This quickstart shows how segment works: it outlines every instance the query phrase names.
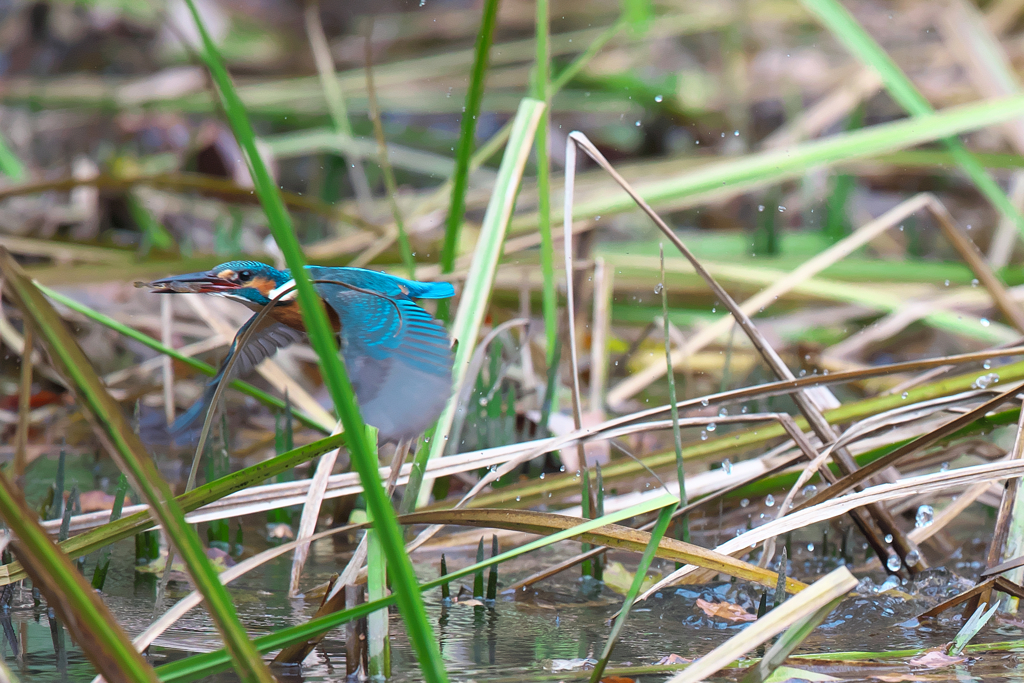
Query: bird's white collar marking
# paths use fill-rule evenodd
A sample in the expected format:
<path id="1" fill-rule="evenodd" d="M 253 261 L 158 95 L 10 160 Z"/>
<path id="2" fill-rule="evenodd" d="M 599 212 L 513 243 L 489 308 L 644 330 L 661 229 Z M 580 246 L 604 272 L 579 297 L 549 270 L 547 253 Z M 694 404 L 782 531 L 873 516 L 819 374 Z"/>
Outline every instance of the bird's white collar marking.
<path id="1" fill-rule="evenodd" d="M 280 299 L 283 301 L 293 300 L 296 295 L 294 278 L 279 286 L 268 293 L 268 298 L 274 299 L 283 292 L 284 292 L 290 289 L 293 290 Z"/>

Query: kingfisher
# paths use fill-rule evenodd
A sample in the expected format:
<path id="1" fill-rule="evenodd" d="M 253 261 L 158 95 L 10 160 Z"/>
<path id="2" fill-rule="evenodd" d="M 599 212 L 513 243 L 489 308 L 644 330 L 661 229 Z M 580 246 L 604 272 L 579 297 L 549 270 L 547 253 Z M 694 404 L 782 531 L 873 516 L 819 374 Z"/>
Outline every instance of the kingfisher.
<path id="1" fill-rule="evenodd" d="M 320 298 L 339 341 L 342 357 L 365 422 L 377 428 L 381 443 L 416 438 L 440 416 L 452 392 L 453 348 L 444 327 L 414 301 L 418 299 L 442 299 L 454 296 L 454 289 L 449 282 L 417 282 L 362 268 L 309 266 L 305 269 Z M 307 338 L 295 293 L 294 282 L 289 270 L 280 270 L 258 261 L 228 261 L 205 272 L 184 274 L 144 283 L 157 293 L 204 293 L 233 299 L 255 312 L 238 331 L 218 372 L 207 385 L 201 398 L 172 424 L 171 433 L 183 433 L 208 411 L 217 385 L 223 380 L 230 357 L 238 355 L 231 376 L 245 377 L 260 362 L 282 348 Z M 254 324 L 258 325 L 242 349 L 238 349 L 239 339 Z M 270 311 L 257 324 L 258 313 L 276 300 Z"/>

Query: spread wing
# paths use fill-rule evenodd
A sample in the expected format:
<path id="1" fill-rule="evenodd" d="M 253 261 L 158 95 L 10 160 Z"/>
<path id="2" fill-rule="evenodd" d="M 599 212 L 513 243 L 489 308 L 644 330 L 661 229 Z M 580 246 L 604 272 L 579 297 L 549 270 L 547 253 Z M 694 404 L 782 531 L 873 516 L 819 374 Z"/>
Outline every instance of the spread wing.
<path id="1" fill-rule="evenodd" d="M 341 348 L 344 361 L 357 396 L 364 421 L 378 428 L 382 442 L 416 437 L 436 420 L 450 397 L 453 358 L 447 333 L 429 314 L 401 292 L 395 292 L 398 296 L 387 296 L 362 285 L 369 283 L 326 284 L 321 282 L 315 285 L 326 303 L 337 313 L 340 324 Z"/>
<path id="2" fill-rule="evenodd" d="M 245 377 L 262 361 L 272 356 L 280 349 L 285 348 L 304 339 L 305 333 L 281 323 L 275 322 L 270 316 L 266 316 L 249 338 L 246 344 L 240 350 L 236 350 L 237 343 L 241 336 L 255 319 L 255 314 L 239 330 L 232 344 L 230 353 L 238 353 L 240 357 L 236 360 L 232 373 L 232 377 Z"/>
<path id="3" fill-rule="evenodd" d="M 253 315 L 238 331 L 227 355 L 221 365 L 218 373 L 208 383 L 201 398 L 183 414 L 176 419 L 170 429 L 171 433 L 180 433 L 188 430 L 204 417 L 209 408 L 218 385 L 224 378 L 228 363 L 233 355 L 239 355 L 231 370 L 231 378 L 247 376 L 258 364 L 281 349 L 304 339 L 305 333 L 278 322 L 266 315 L 241 349 L 237 349 L 240 338 L 255 321 L 257 316 Z"/>

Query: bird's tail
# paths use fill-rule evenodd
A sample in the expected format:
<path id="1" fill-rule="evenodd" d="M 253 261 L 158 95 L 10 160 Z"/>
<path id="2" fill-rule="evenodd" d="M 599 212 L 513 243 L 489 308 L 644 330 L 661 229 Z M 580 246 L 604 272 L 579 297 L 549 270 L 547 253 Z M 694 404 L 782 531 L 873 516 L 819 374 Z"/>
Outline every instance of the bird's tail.
<path id="1" fill-rule="evenodd" d="M 176 418 L 167 431 L 179 442 L 189 441 L 197 435 L 192 434 L 201 424 L 212 402 L 215 391 L 221 379 L 220 374 L 208 383 L 201 397 L 184 413 Z"/>
<path id="2" fill-rule="evenodd" d="M 448 282 L 426 282 L 404 281 L 409 290 L 409 295 L 411 298 L 440 299 L 453 297 L 455 293 L 452 284 Z"/>

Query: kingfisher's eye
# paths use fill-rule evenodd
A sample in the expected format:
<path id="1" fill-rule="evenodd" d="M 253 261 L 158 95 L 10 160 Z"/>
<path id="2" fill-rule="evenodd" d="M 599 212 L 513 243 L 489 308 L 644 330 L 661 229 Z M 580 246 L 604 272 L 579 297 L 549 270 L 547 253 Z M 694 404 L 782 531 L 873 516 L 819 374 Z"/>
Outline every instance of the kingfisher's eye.
<path id="1" fill-rule="evenodd" d="M 250 280 L 252 276 L 251 272 L 247 270 L 244 270 L 237 274 L 238 279 L 242 281 L 246 281 Z"/>

